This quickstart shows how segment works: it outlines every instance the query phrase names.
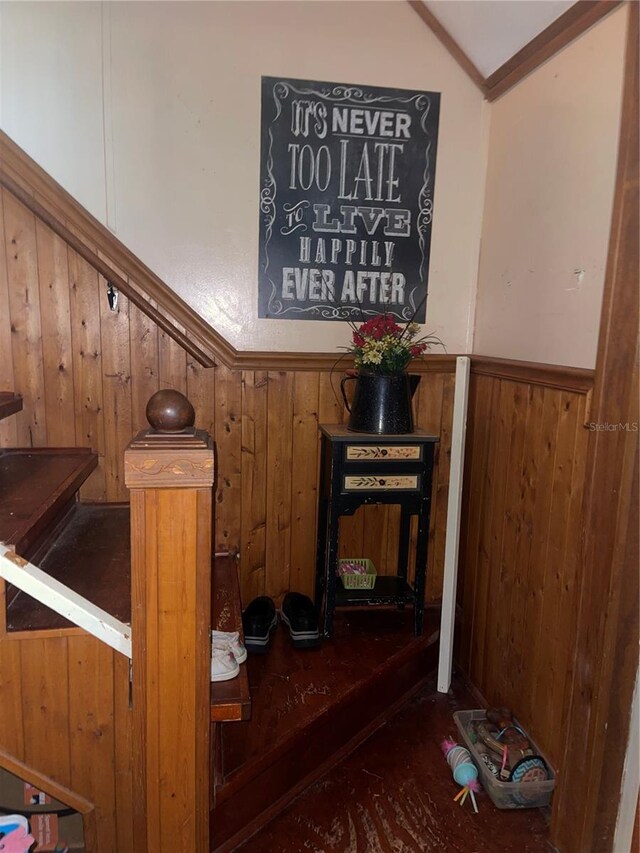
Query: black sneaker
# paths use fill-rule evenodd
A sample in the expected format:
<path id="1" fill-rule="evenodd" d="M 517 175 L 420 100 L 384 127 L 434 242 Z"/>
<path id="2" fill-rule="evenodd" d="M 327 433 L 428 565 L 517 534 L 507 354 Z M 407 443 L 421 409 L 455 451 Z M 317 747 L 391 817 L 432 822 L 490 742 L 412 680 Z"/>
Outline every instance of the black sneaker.
<path id="1" fill-rule="evenodd" d="M 291 636 L 292 643 L 295 648 L 317 648 L 320 644 L 320 634 L 318 626 L 318 614 L 313 603 L 307 596 L 294 592 L 289 592 L 284 597 L 281 608 L 281 619 L 288 626 Z"/>
<path id="2" fill-rule="evenodd" d="M 267 653 L 271 632 L 277 627 L 277 614 L 273 600 L 266 596 L 260 596 L 251 601 L 243 613 L 242 619 L 245 647 L 249 653 L 262 654 Z"/>

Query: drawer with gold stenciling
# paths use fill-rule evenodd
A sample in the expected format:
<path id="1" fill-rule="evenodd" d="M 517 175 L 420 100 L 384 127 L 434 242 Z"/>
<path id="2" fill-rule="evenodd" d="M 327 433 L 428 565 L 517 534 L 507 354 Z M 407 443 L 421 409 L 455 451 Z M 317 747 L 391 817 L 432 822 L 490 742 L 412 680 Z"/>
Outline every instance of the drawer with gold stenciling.
<path id="1" fill-rule="evenodd" d="M 423 446 L 420 444 L 400 445 L 402 444 L 384 445 L 365 444 L 359 445 L 353 444 L 347 444 L 344 449 L 346 462 L 355 461 L 381 461 L 379 462 L 404 460 L 421 461 L 423 457 Z"/>
<path id="2" fill-rule="evenodd" d="M 386 474 L 374 475 L 346 474 L 343 478 L 343 491 L 348 492 L 401 491 L 419 491 L 421 484 L 421 474 Z"/>
<path id="3" fill-rule="evenodd" d="M 341 493 L 375 492 L 420 492 L 425 462 L 425 455 L 424 443 L 381 443 L 364 442 L 344 444 L 341 483 Z"/>

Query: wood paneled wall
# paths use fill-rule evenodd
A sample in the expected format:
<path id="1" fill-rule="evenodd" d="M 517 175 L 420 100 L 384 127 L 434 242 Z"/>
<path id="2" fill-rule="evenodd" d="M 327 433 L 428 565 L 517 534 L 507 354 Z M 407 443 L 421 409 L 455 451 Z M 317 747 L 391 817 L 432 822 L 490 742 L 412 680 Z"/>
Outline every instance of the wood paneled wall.
<path id="1" fill-rule="evenodd" d="M 315 559 L 318 422 L 341 422 L 345 413 L 339 397 L 339 374 L 326 369 L 310 369 L 304 360 L 298 369 L 268 371 L 203 367 L 121 293 L 116 313 L 109 310 L 104 278 L 6 190 L 2 190 L 0 258 L 0 390 L 10 389 L 24 396 L 23 412 L 0 423 L 0 446 L 90 446 L 99 453 L 99 466 L 81 492 L 82 498 L 101 501 L 129 500 L 123 477 L 123 451 L 133 434 L 146 427 L 145 409 L 148 398 L 159 388 L 173 387 L 187 395 L 197 411 L 196 425 L 211 432 L 216 444 L 215 549 L 240 551 L 242 596 L 245 602 L 262 593 L 279 598 L 290 588 L 311 594 Z M 417 424 L 442 437 L 435 479 L 427 598 L 436 600 L 441 592 L 454 377 L 452 358 L 436 370 L 424 372 L 416 397 Z M 394 571 L 398 514 L 394 508 L 367 507 L 343 522 L 342 554 L 370 556 L 382 573 Z"/>
<path id="2" fill-rule="evenodd" d="M 541 384 L 540 375 L 528 381 L 524 370 L 521 380 L 472 373 L 466 460 L 460 569 L 462 614 L 458 659 L 472 682 L 491 705 L 511 706 L 556 767 L 561 763 L 572 671 L 579 586 L 578 552 L 588 430 L 585 426 L 587 396 L 584 391 Z"/>
<path id="3" fill-rule="evenodd" d="M 85 824 L 86 844 L 95 853 L 133 853 L 133 807 L 131 761 L 131 713 L 129 705 L 129 661 L 93 637 L 73 630 L 36 634 L 27 638 L 0 636 L 0 750 L 93 804 L 94 808 Z"/>

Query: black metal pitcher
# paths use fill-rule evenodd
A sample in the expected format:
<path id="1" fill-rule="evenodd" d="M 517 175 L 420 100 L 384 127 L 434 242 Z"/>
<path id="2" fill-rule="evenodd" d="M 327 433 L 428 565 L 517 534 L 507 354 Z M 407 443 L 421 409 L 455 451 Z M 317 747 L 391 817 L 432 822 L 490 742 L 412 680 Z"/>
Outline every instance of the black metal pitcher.
<path id="1" fill-rule="evenodd" d="M 341 382 L 341 390 L 345 405 L 350 414 L 348 425 L 348 429 L 355 432 L 382 434 L 397 434 L 410 433 L 414 430 L 412 406 L 412 399 L 420 380 L 420 375 L 396 374 L 377 374 L 361 372 L 353 376 L 345 376 Z M 354 379 L 356 383 L 352 402 L 350 406 L 345 391 L 345 383 Z"/>

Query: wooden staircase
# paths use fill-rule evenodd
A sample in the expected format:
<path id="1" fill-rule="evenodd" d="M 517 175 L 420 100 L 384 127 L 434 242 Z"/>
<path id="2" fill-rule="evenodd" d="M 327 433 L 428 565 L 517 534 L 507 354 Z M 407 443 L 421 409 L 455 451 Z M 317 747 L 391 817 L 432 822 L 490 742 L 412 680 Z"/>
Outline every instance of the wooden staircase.
<path id="1" fill-rule="evenodd" d="M 86 850 L 137 853 L 142 850 L 135 827 L 144 817 L 136 790 L 133 736 L 135 725 L 132 702 L 129 661 L 39 601 L 0 579 L 0 680 L 4 705 L 0 709 L 0 767 L 35 785 L 83 815 Z M 42 571 L 122 622 L 132 622 L 132 511 L 129 504 L 90 503 L 79 500 L 78 491 L 97 467 L 97 455 L 88 448 L 0 449 L 0 540 L 22 558 L 36 564 Z M 222 630 L 241 630 L 240 599 L 236 560 L 224 557 L 217 562 L 211 600 L 211 624 Z M 245 719 L 251 714 L 246 666 L 242 666 L 240 676 L 230 682 L 210 685 L 209 710 L 204 719 L 216 723 Z M 21 399 L 12 394 L 2 394 L 2 418 L 20 410 Z M 208 661 L 208 641 L 205 637 L 202 653 Z M 206 572 L 210 563 L 210 549 L 206 551 Z M 205 544 L 203 530 L 197 536 Z M 176 444 L 171 438 L 163 446 Z M 156 849 L 150 839 L 148 849 Z"/>
<path id="2" fill-rule="evenodd" d="M 346 756 L 383 723 L 421 687 L 437 665 L 439 612 L 434 608 L 426 611 L 424 636 L 414 637 L 411 613 L 392 610 L 342 613 L 336 619 L 334 635 L 317 650 L 293 651 L 286 629 L 280 624 L 266 656 L 250 656 L 248 663 L 252 715 L 250 720 L 229 726 L 220 726 L 215 739 L 214 804 L 211 817 L 212 849 L 219 853 L 234 850 L 287 805 L 298 794 Z"/>

